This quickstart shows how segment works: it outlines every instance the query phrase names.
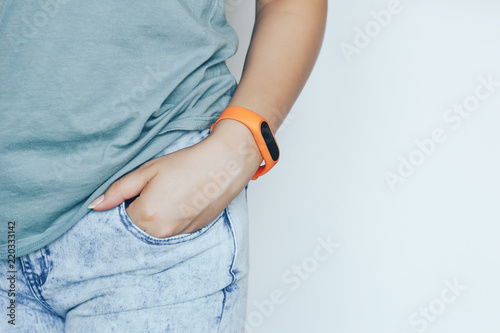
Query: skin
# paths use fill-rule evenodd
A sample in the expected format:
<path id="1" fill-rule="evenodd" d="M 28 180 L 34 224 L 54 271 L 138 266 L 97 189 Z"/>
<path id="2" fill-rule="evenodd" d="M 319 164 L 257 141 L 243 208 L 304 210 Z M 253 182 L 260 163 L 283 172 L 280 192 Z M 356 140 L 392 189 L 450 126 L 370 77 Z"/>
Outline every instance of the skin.
<path id="1" fill-rule="evenodd" d="M 154 237 L 163 238 L 196 231 L 214 220 L 245 186 L 249 182 L 263 160 L 250 130 L 235 120 L 227 119 L 219 122 L 209 136 L 198 144 L 149 161 L 113 183 L 103 195 L 95 200 L 89 207 L 98 211 L 111 209 L 127 199 L 140 195 L 127 207 L 127 213 L 135 224 Z M 283 122 L 310 75 L 320 49 L 326 24 L 327 0 L 257 0 L 255 24 L 240 83 L 228 106 L 240 106 L 251 110 L 265 118 L 275 133 Z M 210 196 L 204 195 L 202 201 L 197 193 L 204 193 L 206 188 L 210 188 Z M 218 179 L 213 175 L 225 175 Z"/>

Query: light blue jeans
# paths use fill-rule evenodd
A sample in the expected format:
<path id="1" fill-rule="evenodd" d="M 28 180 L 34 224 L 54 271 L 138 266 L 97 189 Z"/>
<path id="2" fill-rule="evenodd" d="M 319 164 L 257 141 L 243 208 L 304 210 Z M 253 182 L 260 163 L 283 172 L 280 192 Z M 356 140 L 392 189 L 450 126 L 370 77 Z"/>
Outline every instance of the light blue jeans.
<path id="1" fill-rule="evenodd" d="M 181 332 L 185 333 L 208 332 L 243 332 L 246 308 L 248 262 L 248 214 L 246 188 L 208 225 L 196 232 L 165 238 L 156 238 L 144 232 L 131 221 L 126 212 L 124 203 L 111 210 L 101 212 L 90 211 L 70 230 L 51 244 L 37 251 L 16 259 L 15 304 L 15 326 L 8 324 L 7 307 L 10 303 L 7 293 L 10 283 L 6 276 L 8 269 L 6 260 L 0 261 L 0 305 L 1 311 L 0 332 L 52 333 L 63 332 Z M 188 132 L 156 157 L 196 144 L 208 135 L 208 130 Z"/>

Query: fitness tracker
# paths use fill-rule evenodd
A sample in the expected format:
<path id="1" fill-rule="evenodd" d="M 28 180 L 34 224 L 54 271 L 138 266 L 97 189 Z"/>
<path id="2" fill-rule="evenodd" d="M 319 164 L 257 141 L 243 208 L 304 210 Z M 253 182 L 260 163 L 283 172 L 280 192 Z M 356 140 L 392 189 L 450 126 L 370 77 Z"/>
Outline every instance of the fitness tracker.
<path id="1" fill-rule="evenodd" d="M 256 113 L 245 108 L 236 106 L 231 106 L 223 110 L 216 122 L 211 126 L 210 131 L 211 132 L 216 124 L 221 120 L 226 119 L 232 119 L 238 121 L 246 126 L 252 133 L 262 156 L 266 164 L 260 166 L 255 174 L 252 178 L 253 181 L 267 172 L 278 162 L 279 156 L 279 148 L 269 125 L 265 119 Z"/>

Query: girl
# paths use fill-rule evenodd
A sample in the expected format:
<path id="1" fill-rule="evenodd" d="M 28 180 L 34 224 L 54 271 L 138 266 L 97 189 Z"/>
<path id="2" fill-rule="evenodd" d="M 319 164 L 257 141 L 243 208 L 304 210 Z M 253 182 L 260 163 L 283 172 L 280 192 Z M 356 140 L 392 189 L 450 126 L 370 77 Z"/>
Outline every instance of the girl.
<path id="1" fill-rule="evenodd" d="M 272 133 L 279 128 L 309 76 L 318 53 L 324 31 L 327 0 L 257 0 L 255 25 L 240 84 L 236 83 L 224 62 L 236 52 L 237 36 L 226 20 L 223 0 L 72 1 L 64 0 L 21 1 L 5 0 L 0 8 L 0 111 L 1 183 L 0 308 L 7 312 L 0 324 L 1 332 L 241 332 L 244 326 L 248 264 L 246 187 L 263 161 L 268 168 L 277 160 L 277 146 L 273 146 Z M 258 131 L 263 121 L 271 130 Z"/>

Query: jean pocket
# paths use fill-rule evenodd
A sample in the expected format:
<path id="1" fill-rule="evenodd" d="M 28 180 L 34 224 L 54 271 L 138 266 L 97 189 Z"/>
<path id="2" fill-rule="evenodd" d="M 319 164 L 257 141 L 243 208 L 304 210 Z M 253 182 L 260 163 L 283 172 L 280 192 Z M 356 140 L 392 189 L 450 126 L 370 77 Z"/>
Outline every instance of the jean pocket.
<path id="1" fill-rule="evenodd" d="M 183 234 L 162 238 L 155 237 L 149 234 L 137 226 L 131 219 L 125 209 L 125 201 L 118 206 L 118 212 L 120 220 L 123 225 L 128 232 L 141 241 L 151 245 L 174 245 L 188 242 L 197 238 L 208 232 L 218 221 L 223 220 L 225 215 L 227 215 L 226 208 L 213 220 L 207 225 L 191 233 Z"/>

